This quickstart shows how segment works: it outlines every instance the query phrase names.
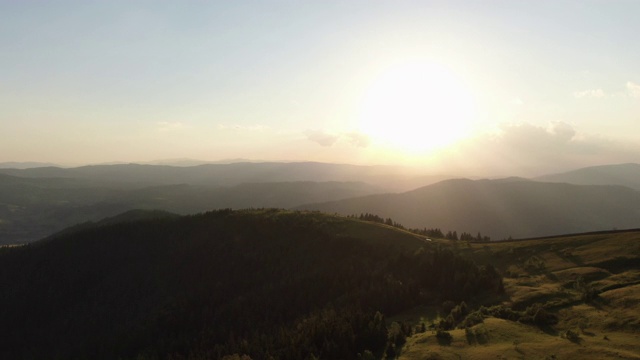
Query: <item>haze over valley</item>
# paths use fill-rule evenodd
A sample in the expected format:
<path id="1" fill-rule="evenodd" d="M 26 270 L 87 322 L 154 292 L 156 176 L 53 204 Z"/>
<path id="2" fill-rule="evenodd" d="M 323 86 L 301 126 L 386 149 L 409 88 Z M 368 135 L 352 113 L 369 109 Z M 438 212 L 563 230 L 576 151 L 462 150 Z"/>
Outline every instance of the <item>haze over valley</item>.
<path id="1" fill-rule="evenodd" d="M 640 359 L 640 92 L 639 1 L 377 0 L 280 1 L 0 1 L 0 359 L 264 360 L 581 359 Z"/>
<path id="2" fill-rule="evenodd" d="M 621 185 L 636 186 L 639 165 L 635 164 L 595 167 L 547 176 L 540 179 L 567 179 L 566 183 L 519 178 L 487 179 L 444 179 L 440 176 L 412 175 L 403 168 L 313 163 L 259 163 L 210 164 L 182 167 L 159 165 L 103 165 L 72 168 L 45 167 L 26 169 L 0 169 L 1 218 L 0 233 L 4 244 L 23 243 L 37 240 L 69 226 L 113 216 L 132 209 L 162 210 L 182 214 L 192 214 L 209 210 L 229 208 L 277 208 L 315 210 L 347 216 L 369 213 L 392 219 L 406 227 L 417 229 L 438 228 L 444 231 L 466 232 L 475 235 L 479 232 L 494 239 L 521 238 L 640 227 L 640 197 L 637 189 Z"/>

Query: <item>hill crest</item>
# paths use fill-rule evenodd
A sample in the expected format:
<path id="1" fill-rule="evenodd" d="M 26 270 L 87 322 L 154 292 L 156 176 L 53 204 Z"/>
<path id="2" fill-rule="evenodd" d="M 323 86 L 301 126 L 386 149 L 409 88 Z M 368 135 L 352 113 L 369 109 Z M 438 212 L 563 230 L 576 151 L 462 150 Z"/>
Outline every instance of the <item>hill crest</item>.
<path id="1" fill-rule="evenodd" d="M 534 180 L 549 182 L 561 182 L 582 185 L 617 185 L 629 187 L 640 191 L 640 164 L 634 163 L 625 163 L 623 164 L 616 164 L 596 166 L 582 168 L 562 173 L 555 174 L 551 174 L 535 178 Z"/>
<path id="2" fill-rule="evenodd" d="M 592 231 L 640 227 L 640 193 L 626 187 L 613 185 L 576 185 L 561 183 L 548 183 L 518 179 L 478 180 L 454 179 L 443 181 L 407 192 L 394 194 L 379 194 L 322 203 L 308 204 L 297 208 L 346 215 L 365 213 L 377 214 L 385 218 L 390 217 L 409 228 L 438 228 L 474 234 L 480 232 L 495 239 L 535 237 L 566 233 L 578 233 Z"/>

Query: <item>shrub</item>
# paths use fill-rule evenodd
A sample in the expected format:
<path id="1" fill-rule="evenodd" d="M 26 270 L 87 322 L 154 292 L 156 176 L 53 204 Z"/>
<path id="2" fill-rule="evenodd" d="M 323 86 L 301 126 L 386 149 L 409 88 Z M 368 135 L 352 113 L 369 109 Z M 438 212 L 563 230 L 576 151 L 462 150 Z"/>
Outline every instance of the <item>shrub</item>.
<path id="1" fill-rule="evenodd" d="M 450 317 L 451 315 L 456 322 L 457 322 L 463 319 L 468 313 L 468 308 L 465 302 L 463 301 L 458 305 L 453 308 L 450 312 Z"/>
<path id="2" fill-rule="evenodd" d="M 460 324 L 460 327 L 464 327 L 467 328 L 475 325 L 481 323 L 483 323 L 484 317 L 481 311 L 475 311 L 475 312 L 468 314 L 465 318 Z"/>
<path id="3" fill-rule="evenodd" d="M 442 330 L 438 330 L 436 334 L 436 337 L 438 341 L 441 345 L 450 345 L 452 341 L 452 335 L 447 331 Z"/>
<path id="4" fill-rule="evenodd" d="M 468 345 L 472 345 L 476 342 L 475 335 L 472 329 L 468 327 L 466 327 L 465 330 L 465 334 L 467 341 Z"/>
<path id="5" fill-rule="evenodd" d="M 369 350 L 365 350 L 364 353 L 360 354 L 358 354 L 358 360 L 376 360 L 376 358 L 374 354 Z"/>
<path id="6" fill-rule="evenodd" d="M 495 317 L 508 320 L 515 321 L 519 320 L 522 314 L 516 311 L 515 311 L 509 307 L 502 305 L 497 305 L 486 309 L 487 314 Z"/>
<path id="7" fill-rule="evenodd" d="M 489 341 L 487 329 L 483 327 L 479 327 L 474 330 L 474 333 L 476 341 L 481 344 L 485 344 Z"/>
<path id="8" fill-rule="evenodd" d="M 556 315 L 549 312 L 539 303 L 535 303 L 528 307 L 525 311 L 523 315 L 520 319 L 521 322 L 526 323 L 531 323 L 535 324 L 539 326 L 558 324 L 558 318 Z"/>
<path id="9" fill-rule="evenodd" d="M 580 341 L 581 339 L 579 334 L 576 332 L 570 329 L 565 332 L 564 331 L 563 337 L 575 343 L 581 342 Z"/>
<path id="10" fill-rule="evenodd" d="M 416 333 L 422 333 L 426 332 L 426 326 L 424 322 L 420 322 L 422 323 L 420 325 L 416 327 Z"/>

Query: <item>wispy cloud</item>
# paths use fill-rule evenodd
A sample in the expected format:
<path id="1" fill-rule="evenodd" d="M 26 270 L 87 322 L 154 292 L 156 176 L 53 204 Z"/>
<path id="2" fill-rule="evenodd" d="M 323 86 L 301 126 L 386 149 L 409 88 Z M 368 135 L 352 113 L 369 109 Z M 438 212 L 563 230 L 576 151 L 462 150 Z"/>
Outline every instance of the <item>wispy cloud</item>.
<path id="1" fill-rule="evenodd" d="M 304 132 L 307 137 L 307 139 L 320 145 L 326 147 L 332 146 L 340 137 L 337 135 L 331 134 L 324 131 L 316 130 L 308 130 Z"/>
<path id="2" fill-rule="evenodd" d="M 606 97 L 606 96 L 605 92 L 601 89 L 593 89 L 589 90 L 586 90 L 574 92 L 573 95 L 576 98 L 602 98 Z"/>
<path id="3" fill-rule="evenodd" d="M 628 96 L 636 98 L 640 98 L 640 85 L 630 81 L 628 81 L 626 85 L 628 94 Z"/>
<path id="4" fill-rule="evenodd" d="M 257 124 L 253 125 L 234 125 L 218 124 L 217 127 L 220 130 L 226 130 L 247 131 L 263 131 L 269 129 L 269 127 L 264 125 Z"/>
<path id="5" fill-rule="evenodd" d="M 304 132 L 308 140 L 316 143 L 322 146 L 327 147 L 332 146 L 339 142 L 345 143 L 355 147 L 368 147 L 370 144 L 370 138 L 365 134 L 358 132 L 342 133 L 336 134 L 321 130 L 308 130 Z"/>
<path id="6" fill-rule="evenodd" d="M 344 136 L 347 141 L 354 146 L 359 147 L 368 147 L 370 144 L 370 138 L 365 134 L 357 132 L 352 132 L 350 133 L 344 135 Z"/>
<path id="7" fill-rule="evenodd" d="M 640 98 L 640 84 L 635 83 L 629 80 L 626 84 L 625 89 L 616 92 L 608 93 L 601 89 L 592 89 L 574 92 L 573 96 L 578 99 L 583 98 L 596 98 L 615 97 L 619 97 Z"/>
<path id="8" fill-rule="evenodd" d="M 173 122 L 161 121 L 163 122 L 158 122 L 156 123 L 157 127 L 156 129 L 161 132 L 166 132 L 173 131 L 181 129 L 185 127 L 183 123 L 181 122 Z"/>

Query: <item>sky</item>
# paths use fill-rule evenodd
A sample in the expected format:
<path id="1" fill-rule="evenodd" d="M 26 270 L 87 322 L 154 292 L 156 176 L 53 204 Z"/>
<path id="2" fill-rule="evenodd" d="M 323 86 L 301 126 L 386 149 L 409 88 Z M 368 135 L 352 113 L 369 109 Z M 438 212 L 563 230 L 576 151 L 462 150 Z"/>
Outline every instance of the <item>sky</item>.
<path id="1" fill-rule="evenodd" d="M 640 20 L 640 0 L 532 1 L 266 1 L 0 1 L 0 161 L 34 161 L 70 165 L 186 158 L 205 160 L 243 159 L 277 161 L 314 161 L 370 165 L 383 164 L 410 165 L 435 174 L 533 176 L 594 165 L 640 161 Z"/>

